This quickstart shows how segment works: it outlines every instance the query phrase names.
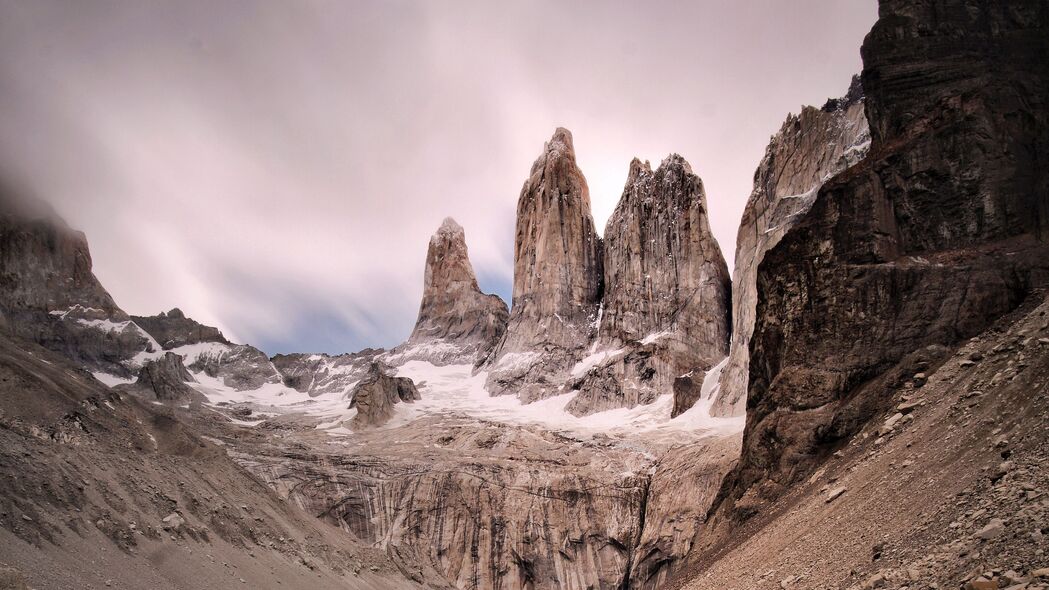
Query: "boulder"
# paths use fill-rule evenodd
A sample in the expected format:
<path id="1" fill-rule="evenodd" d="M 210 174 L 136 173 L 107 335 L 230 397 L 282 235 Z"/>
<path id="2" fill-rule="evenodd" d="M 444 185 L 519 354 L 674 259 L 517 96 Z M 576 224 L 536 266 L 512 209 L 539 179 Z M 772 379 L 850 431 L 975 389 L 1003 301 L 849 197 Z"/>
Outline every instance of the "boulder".
<path id="1" fill-rule="evenodd" d="M 357 408 L 357 413 L 350 421 L 350 426 L 355 429 L 371 428 L 383 425 L 393 417 L 394 406 L 401 402 L 411 403 L 422 398 L 413 382 L 410 378 L 396 377 L 389 374 L 389 368 L 378 362 L 373 362 L 368 373 L 354 388 L 350 394 L 351 398 L 350 409 Z"/>

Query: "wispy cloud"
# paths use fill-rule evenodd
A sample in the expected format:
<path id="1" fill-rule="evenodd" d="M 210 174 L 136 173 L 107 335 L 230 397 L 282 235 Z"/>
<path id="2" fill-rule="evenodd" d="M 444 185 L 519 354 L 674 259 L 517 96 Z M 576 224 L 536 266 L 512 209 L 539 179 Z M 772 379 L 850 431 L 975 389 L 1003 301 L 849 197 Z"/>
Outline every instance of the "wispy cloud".
<path id="1" fill-rule="evenodd" d="M 769 138 L 790 110 L 840 94 L 860 65 L 858 46 L 876 15 L 875 1 L 839 3 L 814 2 L 618 2 L 165 2 L 0 2 L 0 157 L 90 238 L 98 274 L 123 307 L 137 314 L 175 307 L 272 352 L 300 349 L 338 351 L 396 343 L 408 334 L 416 314 L 427 240 L 444 216 L 452 215 L 464 225 L 481 284 L 506 296 L 510 290 L 515 202 L 532 160 L 557 124 L 573 129 L 581 166 L 588 177 L 599 230 L 616 204 L 632 156 L 658 161 L 671 151 L 683 153 L 706 183 L 715 233 L 729 258 L 753 171 Z"/>

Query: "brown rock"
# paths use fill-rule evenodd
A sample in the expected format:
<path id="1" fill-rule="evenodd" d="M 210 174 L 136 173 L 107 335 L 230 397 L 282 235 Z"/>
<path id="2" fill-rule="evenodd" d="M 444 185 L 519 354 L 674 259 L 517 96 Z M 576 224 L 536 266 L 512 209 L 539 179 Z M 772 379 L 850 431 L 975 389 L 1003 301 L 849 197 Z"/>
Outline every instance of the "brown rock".
<path id="1" fill-rule="evenodd" d="M 436 364 L 456 362 L 474 363 L 477 359 L 486 357 L 503 336 L 508 318 L 507 306 L 498 296 L 485 294 L 480 291 L 468 254 L 463 227 L 448 217 L 430 240 L 426 261 L 423 296 L 415 328 L 406 343 L 392 352 L 388 362 L 396 362 L 413 359 L 427 360 Z"/>
<path id="2" fill-rule="evenodd" d="M 732 344 L 729 361 L 721 375 L 719 393 L 711 408 L 712 415 L 737 416 L 744 414 L 748 380 L 749 346 L 754 327 L 757 298 L 757 272 L 766 252 L 777 244 L 812 206 L 818 190 L 825 181 L 865 157 L 870 141 L 859 77 L 855 77 L 845 98 L 828 101 L 822 108 L 807 106 L 797 115 L 790 115 L 770 142 L 754 176 L 754 188 L 745 208 L 737 236 L 732 297 Z"/>
<path id="3" fill-rule="evenodd" d="M 719 247 L 711 234 L 702 182 L 682 156 L 671 154 L 655 170 L 635 159 L 631 164 L 624 192 L 606 227 L 604 246 L 604 298 L 594 350 L 625 350 L 623 354 L 590 370 L 574 387 L 580 391 L 565 409 L 577 415 L 653 402 L 660 394 L 671 394 L 675 377 L 690 371 L 705 372 L 728 354 L 730 277 Z"/>
<path id="4" fill-rule="evenodd" d="M 602 261 L 600 240 L 594 228 L 587 184 L 576 163 L 571 132 L 559 127 L 532 167 L 530 176 L 523 186 L 518 203 L 515 254 L 513 300 L 506 332 L 484 366 L 490 371 L 486 384 L 492 394 L 514 393 L 527 402 L 560 393 L 559 386 L 591 337 L 601 294 Z"/>

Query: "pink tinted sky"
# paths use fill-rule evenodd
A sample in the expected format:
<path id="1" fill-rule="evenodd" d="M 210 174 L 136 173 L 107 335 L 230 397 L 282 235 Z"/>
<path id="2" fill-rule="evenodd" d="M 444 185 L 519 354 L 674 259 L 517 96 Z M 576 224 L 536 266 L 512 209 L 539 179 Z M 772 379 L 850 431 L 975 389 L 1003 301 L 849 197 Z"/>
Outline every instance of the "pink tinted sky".
<path id="1" fill-rule="evenodd" d="M 789 112 L 842 94 L 861 67 L 859 45 L 877 16 L 876 1 L 757 0 L 748 2 L 368 1 L 85 2 L 0 0 L 0 165 L 47 200 L 90 239 L 97 273 L 122 306 L 132 313 L 151 313 L 175 306 L 271 353 L 298 350 L 335 352 L 396 343 L 406 337 L 416 316 L 427 240 L 446 215 L 463 224 L 482 285 L 507 297 L 511 280 L 514 213 L 519 190 L 533 160 L 557 125 L 572 130 L 600 232 L 619 197 L 632 156 L 658 163 L 671 151 L 685 155 L 706 185 L 713 230 L 731 264 L 738 222 L 765 145 Z"/>

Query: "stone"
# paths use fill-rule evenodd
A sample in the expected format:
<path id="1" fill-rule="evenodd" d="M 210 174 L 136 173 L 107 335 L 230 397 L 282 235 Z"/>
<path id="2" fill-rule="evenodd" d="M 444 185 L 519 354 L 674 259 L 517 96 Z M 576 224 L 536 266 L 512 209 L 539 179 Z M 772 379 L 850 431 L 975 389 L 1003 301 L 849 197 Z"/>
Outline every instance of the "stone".
<path id="1" fill-rule="evenodd" d="M 163 312 L 154 316 L 131 316 L 134 322 L 157 341 L 161 346 L 165 350 L 198 343 L 211 342 L 230 344 L 219 329 L 201 324 L 189 318 L 177 307 L 167 312 Z"/>
<path id="2" fill-rule="evenodd" d="M 604 290 L 596 338 L 591 348 L 597 355 L 604 351 L 620 351 L 590 370 L 571 387 L 579 393 L 565 408 L 576 415 L 650 403 L 661 395 L 672 393 L 675 378 L 690 371 L 702 375 L 727 356 L 730 331 L 730 277 L 722 253 L 710 230 L 705 193 L 702 182 L 682 156 L 672 153 L 653 171 L 649 163 L 632 160 L 622 196 L 604 229 Z"/>
<path id="3" fill-rule="evenodd" d="M 369 371 L 373 362 L 386 355 L 385 349 L 367 348 L 357 352 L 336 355 L 295 353 L 276 355 L 270 359 L 285 386 L 315 397 L 320 395 L 332 393 L 342 393 L 360 381 Z"/>
<path id="4" fill-rule="evenodd" d="M 587 183 L 576 162 L 572 135 L 568 130 L 558 127 L 532 168 L 518 199 L 515 243 L 513 297 L 506 332 L 483 365 L 487 371 L 486 388 L 494 395 L 513 394 L 528 402 L 559 394 L 569 369 L 581 356 L 592 335 L 602 292 L 602 243 L 594 227 Z"/>
<path id="5" fill-rule="evenodd" d="M 392 376 L 388 367 L 376 361 L 371 366 L 369 372 L 354 388 L 350 394 L 351 400 L 349 407 L 357 409 L 357 414 L 349 421 L 352 428 L 357 429 L 371 428 L 383 425 L 393 417 L 394 405 L 402 402 L 409 403 L 422 399 L 413 381 L 409 378 Z"/>
<path id="6" fill-rule="evenodd" d="M 981 528 L 975 535 L 978 538 L 985 541 L 993 539 L 999 536 L 1005 532 L 1005 526 L 1004 521 L 996 518 L 990 520 L 987 525 Z"/>
<path id="7" fill-rule="evenodd" d="M 84 233 L 71 229 L 46 202 L 26 196 L 26 191 L 0 180 L 0 331 L 29 340 L 68 357 L 89 370 L 105 372 L 124 378 L 133 376 L 124 364 L 141 351 L 154 352 L 151 340 L 116 303 L 92 272 L 92 259 Z"/>
<path id="8" fill-rule="evenodd" d="M 854 77 L 844 98 L 830 100 L 821 108 L 806 105 L 798 115 L 791 114 L 772 138 L 754 176 L 753 190 L 746 204 L 737 236 L 732 295 L 732 343 L 728 364 L 721 374 L 719 393 L 711 408 L 712 415 L 742 416 L 746 406 L 750 339 L 754 329 L 755 309 L 758 300 L 757 273 L 766 252 L 778 243 L 813 204 L 818 190 L 826 180 L 864 158 L 870 145 L 870 135 L 865 115 L 862 85 L 858 76 Z"/>
<path id="9" fill-rule="evenodd" d="M 405 344 L 393 350 L 385 362 L 397 364 L 411 360 L 423 360 L 436 364 L 464 363 L 473 364 L 480 359 L 486 358 L 505 333 L 508 317 L 507 305 L 497 296 L 484 294 L 480 291 L 469 257 L 463 228 L 451 218 L 447 218 L 430 240 L 425 264 L 423 295 L 415 327 Z"/>
<path id="10" fill-rule="evenodd" d="M 751 339 L 746 422 L 740 462 L 726 481 L 719 509 L 743 519 L 755 501 L 772 502 L 817 469 L 829 452 L 858 433 L 892 403 L 880 393 L 920 368 L 911 363 L 931 345 L 954 346 L 970 339 L 1019 306 L 1028 294 L 1049 283 L 1049 170 L 1035 157 L 1049 141 L 1049 111 L 1037 97 L 1049 96 L 1049 70 L 1043 65 L 1049 39 L 1049 12 L 1036 10 L 1013 11 L 1000 3 L 966 3 L 961 0 L 882 1 L 878 21 L 864 41 L 862 79 L 872 142 L 868 157 L 823 183 L 811 207 L 764 257 L 758 268 L 755 326 Z M 746 511 L 735 512 L 734 503 L 750 491 Z"/>
<path id="11" fill-rule="evenodd" d="M 166 352 L 163 356 L 146 362 L 139 371 L 136 382 L 129 386 L 121 386 L 121 388 L 164 402 L 205 401 L 205 397 L 187 384 L 195 380 L 184 365 L 182 356 L 172 352 Z"/>
<path id="12" fill-rule="evenodd" d="M 828 493 L 824 502 L 829 504 L 844 494 L 848 490 L 844 487 L 839 487 L 828 492 Z"/>
<path id="13" fill-rule="evenodd" d="M 185 523 L 185 519 L 178 513 L 173 512 L 162 519 L 163 526 L 164 530 L 179 530 Z"/>

